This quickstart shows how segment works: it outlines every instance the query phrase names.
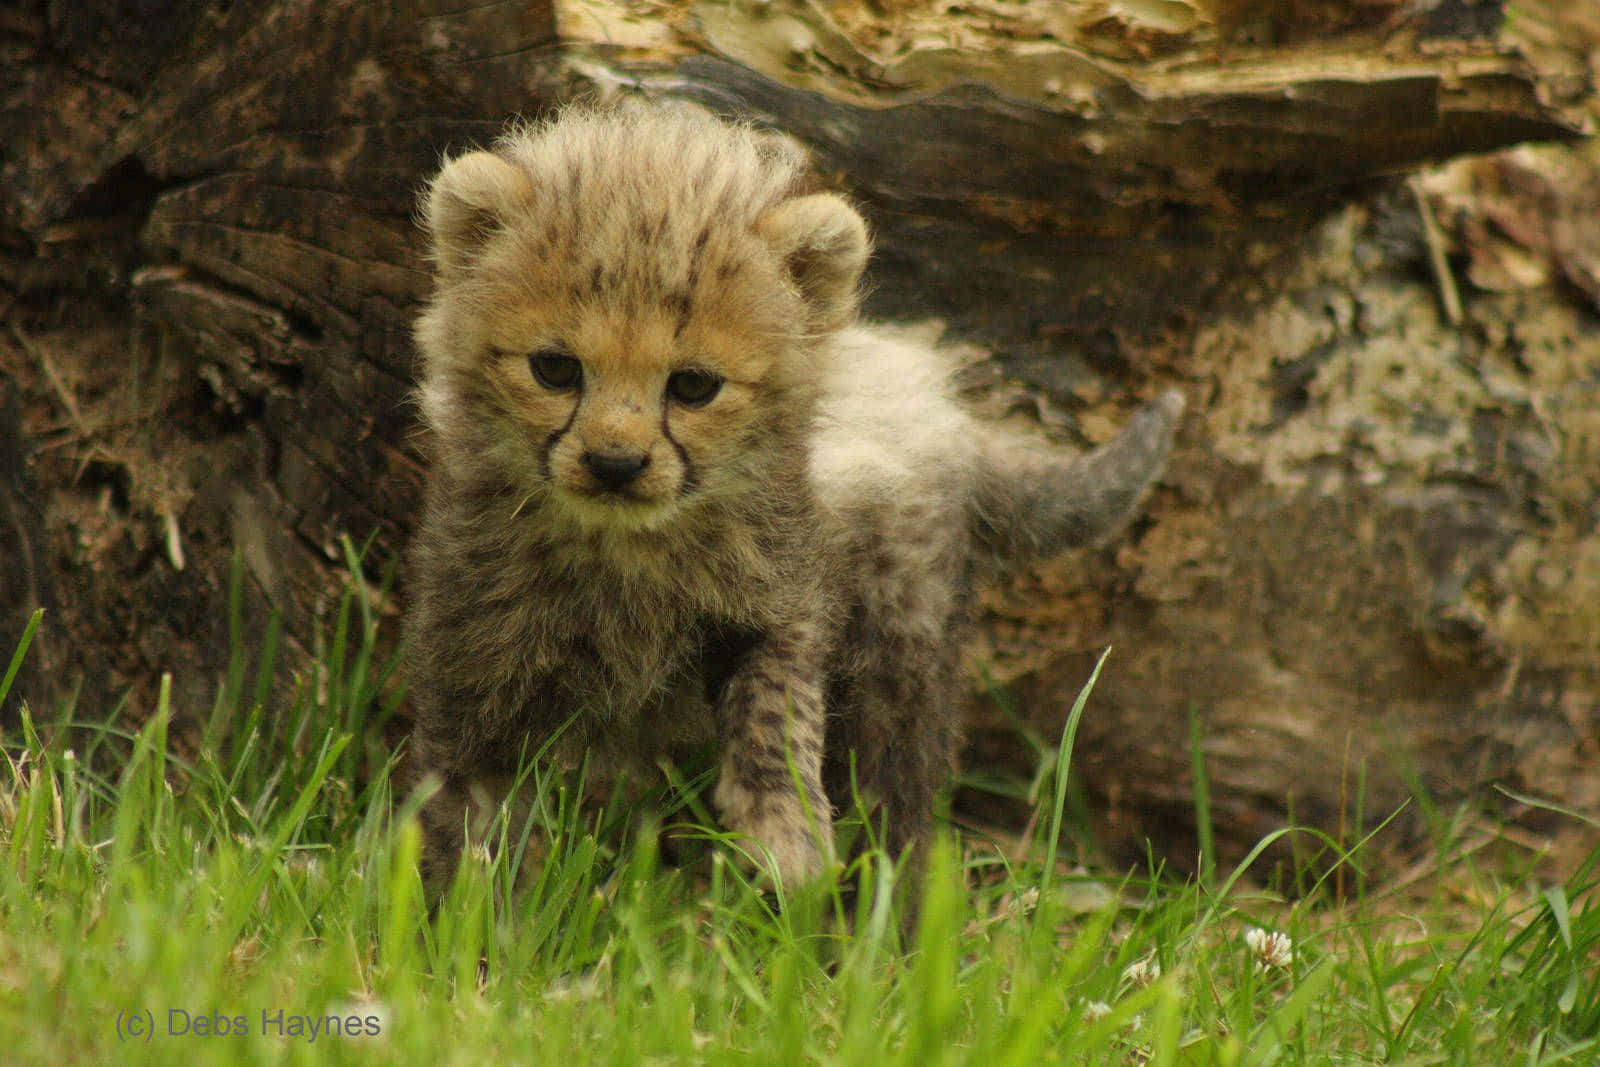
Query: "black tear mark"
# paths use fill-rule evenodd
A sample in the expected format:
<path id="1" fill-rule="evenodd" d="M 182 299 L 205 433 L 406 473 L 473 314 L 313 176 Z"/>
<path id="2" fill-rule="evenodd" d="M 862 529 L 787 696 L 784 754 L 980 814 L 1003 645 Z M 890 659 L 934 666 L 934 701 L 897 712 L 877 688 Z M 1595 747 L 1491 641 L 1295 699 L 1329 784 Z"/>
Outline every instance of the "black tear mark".
<path id="1" fill-rule="evenodd" d="M 679 497 L 689 496 L 698 486 L 698 476 L 687 452 L 672 434 L 668 419 L 669 403 L 663 394 L 661 406 L 660 428 L 663 436 L 673 448 L 677 454 L 684 471 L 679 490 Z"/>
<path id="2" fill-rule="evenodd" d="M 553 481 L 550 461 L 550 457 L 554 448 L 560 440 L 569 430 L 576 417 L 579 404 L 575 402 L 570 413 L 564 423 L 546 438 L 540 454 L 540 470 L 542 478 L 547 482 Z"/>

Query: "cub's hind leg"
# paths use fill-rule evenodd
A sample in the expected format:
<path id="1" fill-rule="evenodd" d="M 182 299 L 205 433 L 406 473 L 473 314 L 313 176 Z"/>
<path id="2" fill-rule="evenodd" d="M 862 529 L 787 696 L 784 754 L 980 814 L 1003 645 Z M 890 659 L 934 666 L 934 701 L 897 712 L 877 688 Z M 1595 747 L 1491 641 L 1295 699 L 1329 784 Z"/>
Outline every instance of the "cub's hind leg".
<path id="1" fill-rule="evenodd" d="M 839 738 L 830 769 L 830 790 L 840 808 L 850 808 L 857 790 L 870 820 L 883 831 L 880 842 L 894 857 L 911 850 L 913 869 L 919 866 L 918 855 L 930 834 L 937 797 L 953 776 L 961 735 L 961 619 L 941 613 L 939 625 L 907 625 L 910 620 L 890 615 L 858 616 L 850 626 L 852 639 L 858 642 L 854 669 L 838 688 Z"/>

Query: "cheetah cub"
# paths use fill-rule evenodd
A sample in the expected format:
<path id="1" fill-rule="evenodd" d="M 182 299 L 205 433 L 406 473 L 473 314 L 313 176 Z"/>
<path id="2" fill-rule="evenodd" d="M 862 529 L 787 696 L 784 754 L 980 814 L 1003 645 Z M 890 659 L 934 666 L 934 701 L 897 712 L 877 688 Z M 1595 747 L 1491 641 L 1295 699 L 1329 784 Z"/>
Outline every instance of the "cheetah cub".
<path id="1" fill-rule="evenodd" d="M 857 791 L 877 807 L 892 849 L 908 848 L 928 832 L 932 801 L 953 770 L 962 692 L 961 646 L 975 582 L 997 566 L 1096 541 L 1125 521 L 1163 465 L 1184 401 L 1174 391 L 1143 409 L 1116 440 L 1080 459 L 974 420 L 952 401 L 941 355 L 857 324 L 857 288 L 870 248 L 864 220 L 839 196 L 808 191 L 804 154 L 791 140 L 685 110 L 574 110 L 447 162 L 422 199 L 437 283 L 415 329 L 422 360 L 420 404 L 435 450 L 425 513 L 414 545 L 409 674 L 416 708 L 415 757 L 443 783 L 424 810 L 427 876 L 436 885 L 503 798 L 521 755 L 545 749 L 557 763 L 609 776 L 694 752 L 716 752 L 715 810 L 785 880 L 810 878 L 829 862 L 831 815 Z"/>

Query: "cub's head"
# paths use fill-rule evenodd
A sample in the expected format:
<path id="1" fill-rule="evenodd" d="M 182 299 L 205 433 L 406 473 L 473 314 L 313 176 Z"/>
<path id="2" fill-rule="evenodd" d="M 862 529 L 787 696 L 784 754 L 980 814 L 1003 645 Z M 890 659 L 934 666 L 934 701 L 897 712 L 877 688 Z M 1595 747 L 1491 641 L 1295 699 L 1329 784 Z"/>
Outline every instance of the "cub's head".
<path id="1" fill-rule="evenodd" d="M 824 338 L 852 321 L 869 242 L 861 217 L 838 196 L 804 194 L 804 159 L 790 141 L 686 111 L 643 108 L 629 111 L 569 111 L 551 122 L 511 133 L 490 152 L 472 152 L 450 161 L 430 185 L 422 204 L 436 268 L 436 290 L 418 325 L 424 416 L 440 439 L 444 462 L 471 464 L 501 480 L 523 510 L 554 511 L 583 525 L 624 529 L 655 528 L 699 504 L 760 490 L 780 464 L 805 461 L 800 445 L 813 414 Z"/>

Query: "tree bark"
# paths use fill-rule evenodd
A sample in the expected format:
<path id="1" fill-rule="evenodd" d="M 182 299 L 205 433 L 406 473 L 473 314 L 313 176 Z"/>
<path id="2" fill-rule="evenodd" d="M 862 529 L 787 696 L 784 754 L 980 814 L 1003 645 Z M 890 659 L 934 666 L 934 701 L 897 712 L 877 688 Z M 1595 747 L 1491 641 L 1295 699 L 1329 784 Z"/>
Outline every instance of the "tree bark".
<path id="1" fill-rule="evenodd" d="M 1194 853 L 1189 711 L 1196 713 L 1224 855 L 1238 855 L 1288 815 L 1330 828 L 1381 818 L 1417 783 L 1452 801 L 1498 780 L 1578 806 L 1596 804 L 1596 581 L 1595 274 L 1578 231 L 1597 205 L 1592 158 L 1578 151 L 1406 175 L 1435 161 L 1533 140 L 1572 141 L 1590 122 L 1581 48 L 1597 21 L 1578 14 L 1503 30 L 1498 2 L 1224 3 L 913 4 L 512 2 L 238 0 L 227 6 L 102 1 L 25 5 L 0 17 L 0 376 L 0 653 L 36 603 L 51 609 L 28 691 L 77 676 L 100 695 L 174 671 L 181 707 L 202 713 L 227 649 L 227 574 L 235 550 L 247 571 L 246 631 L 277 610 L 304 656 L 342 581 L 341 534 L 375 537 L 371 566 L 401 554 L 424 476 L 412 413 L 410 321 L 428 282 L 412 202 L 443 153 L 491 140 L 508 117 L 619 90 L 689 99 L 788 130 L 811 146 L 823 179 L 856 197 L 876 233 L 871 315 L 938 325 L 974 352 L 966 378 L 973 402 L 996 416 L 1033 418 L 1077 445 L 1103 440 L 1141 397 L 1179 383 L 1195 408 L 1150 514 L 1118 544 L 1031 573 L 988 597 L 982 658 L 1048 740 L 1100 647 L 1116 644 L 1085 721 L 1077 762 L 1115 847 L 1153 837 L 1181 861 Z M 980 713 L 968 764 L 1030 767 L 1012 722 Z M 1570 181 L 1538 184 L 1548 159 L 1578 168 Z"/>

